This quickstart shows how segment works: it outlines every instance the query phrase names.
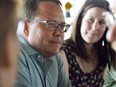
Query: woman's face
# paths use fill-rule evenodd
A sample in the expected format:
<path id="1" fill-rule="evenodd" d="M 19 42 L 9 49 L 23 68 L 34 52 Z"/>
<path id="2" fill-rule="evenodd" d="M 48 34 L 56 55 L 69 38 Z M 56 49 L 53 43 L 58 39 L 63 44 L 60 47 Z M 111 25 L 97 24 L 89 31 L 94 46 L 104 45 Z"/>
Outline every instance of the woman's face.
<path id="1" fill-rule="evenodd" d="M 92 44 L 98 41 L 103 35 L 106 28 L 105 21 L 104 17 L 105 18 L 102 14 L 106 10 L 98 7 L 92 7 L 94 8 L 90 8 L 85 14 L 82 20 L 81 28 L 80 32 L 83 39 L 86 43 Z"/>

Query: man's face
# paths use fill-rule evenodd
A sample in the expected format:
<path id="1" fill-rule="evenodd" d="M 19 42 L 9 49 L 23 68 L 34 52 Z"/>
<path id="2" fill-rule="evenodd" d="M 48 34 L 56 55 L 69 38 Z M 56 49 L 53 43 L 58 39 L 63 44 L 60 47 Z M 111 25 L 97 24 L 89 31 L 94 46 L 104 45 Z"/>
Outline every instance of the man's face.
<path id="1" fill-rule="evenodd" d="M 59 50 L 62 44 L 64 37 L 64 32 L 61 31 L 63 30 L 59 27 L 55 28 L 57 29 L 51 30 L 49 29 L 47 25 L 46 27 L 46 23 L 38 22 L 40 23 L 34 22 L 29 22 L 28 25 L 28 33 L 26 37 L 27 37 L 27 41 L 29 42 L 31 46 L 43 56 L 47 58 L 48 57 L 52 56 L 59 52 Z M 38 6 L 39 15 L 36 16 L 34 20 L 48 20 L 46 21 L 51 20 L 56 21 L 58 23 L 64 23 L 64 18 L 63 13 L 61 9 L 56 3 L 50 1 L 48 2 L 41 2 Z"/>

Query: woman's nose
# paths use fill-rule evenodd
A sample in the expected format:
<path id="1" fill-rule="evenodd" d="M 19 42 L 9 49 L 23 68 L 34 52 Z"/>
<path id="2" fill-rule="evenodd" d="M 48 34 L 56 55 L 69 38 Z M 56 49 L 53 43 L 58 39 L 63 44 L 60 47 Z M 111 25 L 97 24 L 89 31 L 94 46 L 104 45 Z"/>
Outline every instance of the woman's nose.
<path id="1" fill-rule="evenodd" d="M 92 25 L 92 29 L 95 30 L 97 30 L 99 26 L 100 25 L 96 22 L 95 21 Z"/>

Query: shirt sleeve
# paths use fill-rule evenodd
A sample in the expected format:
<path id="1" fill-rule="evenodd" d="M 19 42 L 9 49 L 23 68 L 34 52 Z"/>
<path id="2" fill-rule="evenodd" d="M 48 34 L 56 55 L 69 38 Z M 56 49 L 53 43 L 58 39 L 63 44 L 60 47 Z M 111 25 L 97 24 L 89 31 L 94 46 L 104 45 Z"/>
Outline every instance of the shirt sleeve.
<path id="1" fill-rule="evenodd" d="M 31 87 L 31 83 L 29 75 L 29 71 L 28 68 L 25 63 L 21 58 L 18 58 L 17 63 L 18 61 L 17 66 L 16 78 L 15 82 L 14 87 Z"/>
<path id="2" fill-rule="evenodd" d="M 112 67 L 111 70 L 107 70 L 107 72 L 105 76 L 105 82 L 103 87 L 116 87 L 116 72 Z"/>
<path id="3" fill-rule="evenodd" d="M 63 61 L 62 63 L 60 56 L 59 58 L 59 73 L 58 77 L 59 75 L 58 80 L 58 86 L 56 87 L 72 87 L 71 84 L 71 83 L 68 76 L 65 71 L 63 67 Z"/>

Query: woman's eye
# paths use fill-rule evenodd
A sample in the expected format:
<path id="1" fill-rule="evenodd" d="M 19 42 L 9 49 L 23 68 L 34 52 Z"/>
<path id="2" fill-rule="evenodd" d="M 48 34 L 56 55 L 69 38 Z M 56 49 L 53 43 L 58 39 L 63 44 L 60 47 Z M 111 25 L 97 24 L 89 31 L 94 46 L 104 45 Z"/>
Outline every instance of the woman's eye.
<path id="1" fill-rule="evenodd" d="M 91 17 L 89 20 L 90 23 L 93 23 L 94 21 L 93 17 L 92 19 Z"/>
<path id="2" fill-rule="evenodd" d="M 104 22 L 106 21 L 103 20 L 99 21 L 100 26 L 101 25 L 104 25 L 106 23 Z"/>

